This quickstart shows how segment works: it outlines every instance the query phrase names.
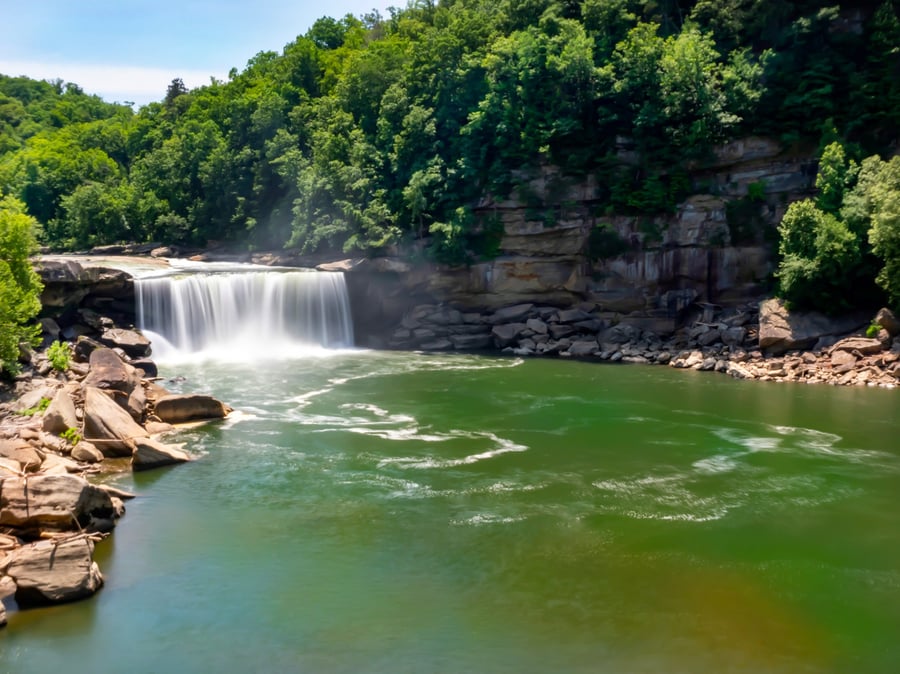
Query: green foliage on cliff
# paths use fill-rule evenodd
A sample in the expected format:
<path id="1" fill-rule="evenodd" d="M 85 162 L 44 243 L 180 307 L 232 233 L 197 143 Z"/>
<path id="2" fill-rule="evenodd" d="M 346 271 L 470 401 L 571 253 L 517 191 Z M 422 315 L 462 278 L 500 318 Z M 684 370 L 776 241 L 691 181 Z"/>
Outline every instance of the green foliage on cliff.
<path id="1" fill-rule="evenodd" d="M 668 212 L 692 189 L 687 168 L 705 160 L 714 144 L 751 132 L 814 144 L 826 126 L 867 154 L 883 151 L 900 130 L 899 23 L 893 2 L 792 2 L 613 0 L 444 0 L 412 3 L 385 16 L 323 18 L 279 52 L 262 51 L 226 80 L 188 91 L 178 78 L 151 104 L 137 112 L 87 96 L 74 85 L 0 77 L 0 192 L 18 197 L 42 225 L 44 243 L 68 250 L 125 240 L 196 244 L 223 241 L 237 246 L 298 248 L 304 252 L 345 250 L 374 255 L 424 239 L 436 259 L 459 262 L 495 253 L 496 238 L 476 207 L 486 196 L 507 199 L 553 164 L 568 176 L 594 175 L 599 186 L 596 211 L 647 215 Z M 822 189 L 820 209 L 833 214 L 843 194 Z M 548 198 L 534 209 L 547 213 L 562 206 Z"/>
<path id="2" fill-rule="evenodd" d="M 877 283 L 885 290 L 894 306 L 900 308 L 900 157 L 895 156 L 888 162 L 881 161 L 877 156 L 863 162 L 860 172 L 857 192 L 845 207 L 844 214 L 850 223 L 857 217 L 864 223 L 868 221 L 868 239 L 874 253 L 882 263 L 876 279 Z"/>
<path id="3" fill-rule="evenodd" d="M 18 369 L 19 342 L 33 342 L 39 334 L 39 328 L 29 324 L 40 310 L 41 283 L 29 260 L 29 256 L 35 249 L 34 231 L 36 226 L 35 219 L 26 214 L 22 203 L 10 197 L 0 198 L 0 372 L 15 373 Z"/>
<path id="4" fill-rule="evenodd" d="M 782 296 L 794 305 L 834 313 L 856 305 L 878 303 L 882 299 L 873 282 L 877 283 L 895 305 L 900 306 L 900 156 L 884 162 L 877 156 L 868 157 L 859 165 L 846 157 L 844 147 L 836 142 L 828 145 L 823 151 L 816 183 L 819 192 L 816 200 L 807 199 L 790 205 L 779 227 L 781 261 L 777 272 Z"/>

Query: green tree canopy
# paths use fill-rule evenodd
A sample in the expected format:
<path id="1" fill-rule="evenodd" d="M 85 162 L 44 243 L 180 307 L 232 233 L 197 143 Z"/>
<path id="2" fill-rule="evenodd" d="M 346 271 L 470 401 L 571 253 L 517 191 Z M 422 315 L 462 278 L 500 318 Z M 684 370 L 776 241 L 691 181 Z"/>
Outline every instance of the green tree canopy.
<path id="1" fill-rule="evenodd" d="M 5 197 L 0 200 L 0 372 L 15 373 L 18 369 L 19 342 L 32 342 L 39 334 L 38 327 L 29 324 L 40 310 L 39 296 L 42 287 L 40 280 L 32 266 L 29 257 L 36 249 L 35 235 L 36 221 L 25 213 L 24 204 L 11 197 Z"/>

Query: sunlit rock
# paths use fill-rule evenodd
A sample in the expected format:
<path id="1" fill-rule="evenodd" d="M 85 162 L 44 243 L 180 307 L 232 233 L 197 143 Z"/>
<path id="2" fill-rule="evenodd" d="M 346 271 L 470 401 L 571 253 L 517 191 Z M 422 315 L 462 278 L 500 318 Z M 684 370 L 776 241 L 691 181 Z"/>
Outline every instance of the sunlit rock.
<path id="1" fill-rule="evenodd" d="M 90 529 L 96 520 L 109 518 L 113 511 L 108 494 L 77 475 L 37 475 L 24 478 L 13 478 L 4 480 L 0 492 L 0 525 L 16 528 L 26 532 L 49 531 L 66 531 Z"/>
<path id="2" fill-rule="evenodd" d="M 105 456 L 131 456 L 134 445 L 134 439 L 148 436 L 146 430 L 136 423 L 129 414 L 104 392 L 92 386 L 85 386 L 84 418 L 84 438 L 95 443 Z"/>
<path id="3" fill-rule="evenodd" d="M 181 423 L 194 420 L 224 418 L 232 409 L 212 396 L 201 394 L 185 394 L 181 395 L 171 394 L 155 399 L 155 414 L 162 421 L 168 423 Z"/>
<path id="4" fill-rule="evenodd" d="M 189 461 L 190 457 L 176 446 L 168 445 L 150 438 L 142 438 L 135 441 L 135 449 L 132 458 L 132 468 L 136 471 L 146 470 Z"/>
<path id="5" fill-rule="evenodd" d="M 82 536 L 73 539 L 60 541 L 46 540 L 20 547 L 12 553 L 7 573 L 16 583 L 15 598 L 20 607 L 25 607 L 74 601 L 94 594 L 103 585 L 103 578 L 98 566 L 92 559 L 94 544 L 90 538 Z"/>

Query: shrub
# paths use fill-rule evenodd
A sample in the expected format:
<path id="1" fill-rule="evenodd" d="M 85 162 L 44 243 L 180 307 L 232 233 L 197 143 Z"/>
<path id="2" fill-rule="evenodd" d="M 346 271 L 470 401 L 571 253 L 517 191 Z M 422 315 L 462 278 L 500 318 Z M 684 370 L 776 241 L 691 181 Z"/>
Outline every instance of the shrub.
<path id="1" fill-rule="evenodd" d="M 36 406 L 19 411 L 19 414 L 23 416 L 34 416 L 35 414 L 42 413 L 48 408 L 51 402 L 50 398 L 43 397 Z"/>
<path id="2" fill-rule="evenodd" d="M 844 223 L 831 214 L 823 212 L 810 200 L 804 200 L 790 205 L 779 227 L 781 238 L 779 249 L 782 259 L 776 274 L 779 281 L 781 295 L 790 304 L 800 308 L 818 309 L 827 313 L 836 313 L 848 308 L 849 291 L 858 273 L 861 262 L 860 241 Z"/>
<path id="3" fill-rule="evenodd" d="M 29 256 L 36 248 L 34 236 L 36 221 L 25 212 L 24 203 L 10 197 L 0 198 L 0 370 L 15 374 L 18 370 L 19 343 L 24 342 L 35 342 L 39 335 L 39 327 L 29 324 L 40 310 L 39 297 L 42 285 L 30 262 Z"/>
<path id="4" fill-rule="evenodd" d="M 867 184 L 867 194 L 871 216 L 871 227 L 868 234 L 873 252 L 882 260 L 883 265 L 876 279 L 878 283 L 888 294 L 894 307 L 900 307 L 900 157 L 894 157 L 888 162 L 881 162 L 874 180 Z"/>
<path id="5" fill-rule="evenodd" d="M 76 428 L 67 428 L 60 436 L 73 446 L 77 445 L 79 441 L 83 438 Z"/>
<path id="6" fill-rule="evenodd" d="M 47 349 L 47 355 L 53 369 L 63 372 L 68 369 L 70 361 L 70 354 L 68 346 L 65 342 L 60 341 L 56 341 Z"/>

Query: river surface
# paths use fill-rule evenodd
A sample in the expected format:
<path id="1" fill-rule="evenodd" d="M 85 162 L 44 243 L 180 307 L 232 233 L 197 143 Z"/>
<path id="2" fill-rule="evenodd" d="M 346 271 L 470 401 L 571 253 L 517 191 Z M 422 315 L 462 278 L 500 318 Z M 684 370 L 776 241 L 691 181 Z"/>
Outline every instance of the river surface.
<path id="1" fill-rule="evenodd" d="M 196 460 L 190 464 L 116 479 L 116 484 L 139 492 L 112 536 L 96 552 L 107 584 L 93 600 L 14 614 L 0 636 L 0 672 L 75 672 L 541 673 L 900 672 L 900 400 L 896 391 L 739 382 L 713 374 L 550 360 L 343 351 L 278 362 L 185 364 L 163 368 L 172 390 L 211 392 L 238 409 L 231 419 L 181 433 Z"/>

